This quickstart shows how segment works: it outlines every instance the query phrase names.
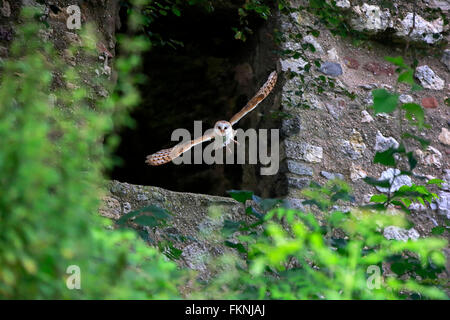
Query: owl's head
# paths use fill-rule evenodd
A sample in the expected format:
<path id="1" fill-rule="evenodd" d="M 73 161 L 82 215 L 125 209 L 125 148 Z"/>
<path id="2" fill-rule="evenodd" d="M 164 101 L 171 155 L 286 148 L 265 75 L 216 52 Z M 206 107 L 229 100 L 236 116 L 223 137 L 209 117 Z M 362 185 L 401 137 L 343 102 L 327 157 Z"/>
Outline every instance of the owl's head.
<path id="1" fill-rule="evenodd" d="M 230 122 L 223 120 L 219 120 L 221 121 L 217 121 L 214 127 L 214 130 L 216 134 L 223 136 L 225 136 L 232 132 L 232 126 Z"/>

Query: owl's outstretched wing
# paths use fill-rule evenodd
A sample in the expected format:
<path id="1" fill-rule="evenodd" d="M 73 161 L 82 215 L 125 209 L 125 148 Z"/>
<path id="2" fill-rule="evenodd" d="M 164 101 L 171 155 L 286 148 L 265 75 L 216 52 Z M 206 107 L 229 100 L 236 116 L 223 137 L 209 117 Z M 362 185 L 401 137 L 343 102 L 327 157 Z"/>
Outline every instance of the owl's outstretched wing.
<path id="1" fill-rule="evenodd" d="M 211 140 L 214 136 L 214 132 L 212 129 L 210 132 L 196 139 L 179 144 L 172 148 L 166 149 L 161 150 L 151 155 L 148 155 L 145 162 L 150 165 L 155 166 L 164 164 L 169 162 L 180 156 L 183 153 L 189 150 L 194 146 L 203 142 Z"/>
<path id="2" fill-rule="evenodd" d="M 240 111 L 231 118 L 230 122 L 233 126 L 236 123 L 248 113 L 254 109 L 258 104 L 266 98 L 275 86 L 277 79 L 277 74 L 274 70 L 269 76 L 266 82 L 260 89 L 257 93 Z"/>

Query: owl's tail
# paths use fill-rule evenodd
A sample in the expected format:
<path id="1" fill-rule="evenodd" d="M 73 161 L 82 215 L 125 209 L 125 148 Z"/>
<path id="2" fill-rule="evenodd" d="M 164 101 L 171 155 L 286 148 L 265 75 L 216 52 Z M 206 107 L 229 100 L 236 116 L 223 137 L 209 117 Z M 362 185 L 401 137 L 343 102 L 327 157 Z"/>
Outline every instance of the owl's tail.
<path id="1" fill-rule="evenodd" d="M 173 160 L 171 153 L 173 149 L 174 148 L 169 148 L 171 149 L 164 149 L 150 155 L 148 155 L 145 162 L 150 165 L 155 166 L 161 165 L 169 162 Z"/>

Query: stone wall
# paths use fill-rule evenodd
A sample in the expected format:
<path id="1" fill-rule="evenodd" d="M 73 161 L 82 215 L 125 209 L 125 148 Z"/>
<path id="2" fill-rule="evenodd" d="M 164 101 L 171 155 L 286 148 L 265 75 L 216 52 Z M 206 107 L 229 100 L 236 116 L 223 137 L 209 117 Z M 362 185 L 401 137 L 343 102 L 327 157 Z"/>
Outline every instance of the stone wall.
<path id="1" fill-rule="evenodd" d="M 115 81 L 115 72 L 111 69 L 116 47 L 116 32 L 121 26 L 119 15 L 119 2 L 115 0 L 91 0 L 87 1 L 75 0 L 60 0 L 46 1 L 24 0 L 0 0 L 0 59 L 8 57 L 8 48 L 15 35 L 15 27 L 22 22 L 19 16 L 22 6 L 34 7 L 39 13 L 39 19 L 44 26 L 39 35 L 42 41 L 52 41 L 59 55 L 68 66 L 79 69 L 84 82 L 92 91 L 93 98 L 105 97 L 109 94 L 108 89 Z M 66 9 L 72 5 L 78 5 L 81 12 L 81 21 L 82 27 L 89 23 L 93 26 L 92 30 L 95 34 L 98 56 L 88 56 L 81 50 L 73 52 L 68 48 L 81 45 L 79 30 L 67 28 L 67 22 L 70 15 Z M 75 85 L 64 80 L 62 75 L 55 74 L 54 87 L 65 87 L 71 90 Z"/>
<path id="2" fill-rule="evenodd" d="M 280 68 L 284 76 L 281 86 L 282 110 L 292 116 L 282 121 L 281 129 L 289 135 L 283 142 L 286 159 L 288 191 L 287 197 L 294 208 L 302 208 L 300 191 L 312 180 L 322 182 L 337 177 L 352 184 L 357 204 L 369 203 L 370 195 L 379 192 L 361 179 L 367 176 L 385 179 L 392 175 L 394 170 L 372 163 L 375 153 L 397 145 L 400 138 L 400 125 L 396 114 L 373 114 L 371 89 L 382 88 L 393 91 L 396 85 L 395 67 L 384 60 L 385 56 L 403 56 L 405 45 L 409 46 L 408 55 L 404 58 L 407 63 L 412 62 L 411 47 L 417 48 L 418 67 L 415 76 L 417 81 L 425 90 L 410 92 L 408 85 L 398 85 L 401 102 L 417 102 L 425 108 L 426 120 L 433 128 L 421 132 L 413 128 L 413 133 L 430 140 L 431 144 L 425 152 L 420 151 L 417 144 L 407 142 L 406 149 L 415 153 L 420 161 L 414 173 L 422 176 L 449 179 L 449 123 L 448 98 L 450 78 L 448 52 L 445 48 L 448 26 L 444 27 L 442 17 L 426 21 L 426 9 L 429 3 L 417 1 L 415 27 L 411 32 L 413 12 L 408 1 L 396 1 L 393 9 L 381 8 L 378 1 L 365 2 L 344 0 L 336 2 L 346 14 L 349 24 L 371 38 L 355 46 L 351 39 L 334 36 L 316 17 L 304 11 L 278 15 L 283 42 L 281 49 L 302 52 L 301 56 L 280 57 Z M 449 193 L 448 184 L 441 189 L 433 189 L 441 198 L 429 209 L 414 204 L 413 219 L 421 235 L 429 234 L 432 227 L 444 223 L 442 217 L 449 217 Z M 424 183 L 413 177 L 403 176 L 395 182 L 398 189 L 402 184 Z M 315 85 L 320 75 L 333 80 L 334 87 L 322 83 L 323 93 Z M 440 6 L 448 13 L 449 3 L 434 1 L 435 6 Z M 379 40 L 387 31 L 394 35 L 391 41 Z M 310 34 L 312 27 L 321 33 L 317 38 Z M 304 77 L 303 83 L 299 76 L 286 77 L 292 71 Z M 312 45 L 316 50 L 302 50 L 304 44 Z M 320 60 L 321 67 L 314 66 L 313 60 Z M 299 42 L 295 37 L 296 33 L 304 36 Z M 294 6 L 303 3 L 295 0 Z M 409 127 L 404 120 L 403 127 Z M 304 94 L 296 94 L 301 89 Z"/>

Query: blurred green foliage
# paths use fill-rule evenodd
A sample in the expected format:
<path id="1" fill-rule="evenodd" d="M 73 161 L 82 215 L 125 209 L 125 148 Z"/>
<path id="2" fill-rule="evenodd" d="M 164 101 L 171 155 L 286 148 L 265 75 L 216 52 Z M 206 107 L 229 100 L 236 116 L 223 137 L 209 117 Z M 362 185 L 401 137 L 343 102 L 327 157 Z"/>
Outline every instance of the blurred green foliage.
<path id="1" fill-rule="evenodd" d="M 98 215 L 104 180 L 101 172 L 112 163 L 108 160 L 112 144 L 102 144 L 103 136 L 112 130 L 113 123 L 126 123 L 128 109 L 139 101 L 133 72 L 140 64 L 140 52 L 149 46 L 144 39 L 137 37 L 119 39 L 127 52 L 115 62 L 119 77 L 116 91 L 104 100 L 95 100 L 92 89 L 83 82 L 78 70 L 63 64 L 50 44 L 42 41 L 38 34 L 42 24 L 35 22 L 35 11 L 25 7 L 22 18 L 24 23 L 17 27 L 16 38 L 11 47 L 10 57 L 1 64 L 0 103 L 0 299 L 66 299 L 179 298 L 177 287 L 182 276 L 178 268 L 156 249 L 149 247 L 132 231 L 112 230 L 112 222 Z M 74 48 L 87 56 L 95 49 L 94 30 L 87 28 L 83 37 L 83 47 Z M 80 268 L 81 290 L 67 288 L 66 281 L 72 274 L 66 270 L 73 264 Z M 58 77 L 64 80 L 68 90 L 63 87 L 50 90 Z M 130 20 L 131 27 L 139 27 L 139 19 Z"/>
<path id="2" fill-rule="evenodd" d="M 302 193 L 307 200 L 302 203 L 318 208 L 319 212 L 288 209 L 273 199 L 261 199 L 245 191 L 230 191 L 231 196 L 242 201 L 253 200 L 253 205 L 247 207 L 246 212 L 256 217 L 257 222 L 247 223 L 225 222 L 223 230 L 224 244 L 235 249 L 235 253 L 224 255 L 214 264 L 216 275 L 209 283 L 196 289 L 192 297 L 205 297 L 217 299 L 431 299 L 448 299 L 445 291 L 448 287 L 447 279 L 438 276 L 444 271 L 446 260 L 443 250 L 447 245 L 446 239 L 430 238 L 404 241 L 385 239 L 383 229 L 389 226 L 408 227 L 408 222 L 402 215 L 365 208 L 342 209 L 342 205 L 352 200 L 349 187 L 345 182 L 334 180 L 323 186 L 314 183 Z"/>

